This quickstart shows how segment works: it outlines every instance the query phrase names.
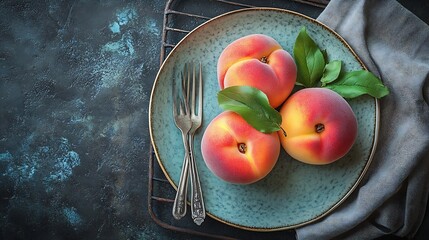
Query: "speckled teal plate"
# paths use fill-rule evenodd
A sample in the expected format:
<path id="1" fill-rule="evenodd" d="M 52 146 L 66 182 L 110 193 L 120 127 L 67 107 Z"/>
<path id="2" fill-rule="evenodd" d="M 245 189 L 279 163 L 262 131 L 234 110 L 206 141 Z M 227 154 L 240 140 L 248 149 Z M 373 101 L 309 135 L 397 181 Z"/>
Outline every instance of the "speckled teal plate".
<path id="1" fill-rule="evenodd" d="M 273 37 L 288 51 L 292 53 L 294 41 L 301 27 L 306 26 L 308 32 L 322 49 L 327 49 L 330 59 L 343 60 L 346 70 L 356 70 L 364 67 L 358 57 L 341 37 L 324 25 L 315 20 L 300 14 L 284 10 L 268 8 L 259 8 L 235 11 L 217 17 L 200 26 L 187 35 L 171 52 L 161 67 L 155 81 L 151 94 L 149 118 L 151 139 L 158 162 L 171 184 L 176 188 L 178 183 L 184 155 L 181 134 L 174 124 L 172 116 L 172 79 L 180 77 L 180 71 L 186 61 L 201 61 L 203 65 L 204 85 L 204 111 L 203 124 L 196 136 L 195 151 L 207 211 L 210 216 L 224 223 L 241 228 L 256 231 L 272 231 L 293 228 L 310 223 L 325 216 L 338 206 L 350 195 L 364 175 L 371 161 L 376 146 L 378 129 L 378 101 L 370 97 L 360 97 L 349 102 L 358 118 L 358 137 L 351 151 L 342 159 L 332 164 L 321 166 L 307 165 L 291 159 L 283 150 L 273 171 L 265 179 L 250 185 L 234 185 L 220 180 L 209 171 L 202 158 L 200 143 L 203 133 L 210 121 L 221 112 L 216 96 L 219 89 L 216 73 L 217 60 L 222 50 L 235 39 L 249 34 L 260 33 Z"/>

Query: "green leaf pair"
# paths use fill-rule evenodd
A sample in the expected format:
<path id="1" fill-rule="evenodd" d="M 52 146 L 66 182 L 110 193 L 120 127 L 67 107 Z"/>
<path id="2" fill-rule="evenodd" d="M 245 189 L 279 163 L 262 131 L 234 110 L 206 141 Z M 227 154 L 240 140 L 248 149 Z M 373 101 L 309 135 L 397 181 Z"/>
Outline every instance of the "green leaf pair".
<path id="1" fill-rule="evenodd" d="M 233 86 L 224 89 L 218 92 L 218 102 L 221 108 L 225 110 L 229 110 L 237 113 L 243 117 L 248 123 L 261 132 L 266 133 L 270 133 L 275 132 L 281 129 L 280 125 L 282 121 L 282 118 L 279 112 L 270 106 L 268 98 L 265 93 L 256 88 L 249 86 Z"/>
<path id="2" fill-rule="evenodd" d="M 345 98 L 354 98 L 366 94 L 376 98 L 380 98 L 389 94 L 389 90 L 383 84 L 380 79 L 370 72 L 366 70 L 360 70 L 342 73 L 342 63 L 340 60 L 336 60 L 329 62 L 327 60 L 327 52 L 320 50 L 316 43 L 314 41 L 307 33 L 305 27 L 303 27 L 297 37 L 294 47 L 294 57 L 297 67 L 298 72 L 297 77 L 297 83 L 306 87 L 324 87 L 333 90 Z"/>

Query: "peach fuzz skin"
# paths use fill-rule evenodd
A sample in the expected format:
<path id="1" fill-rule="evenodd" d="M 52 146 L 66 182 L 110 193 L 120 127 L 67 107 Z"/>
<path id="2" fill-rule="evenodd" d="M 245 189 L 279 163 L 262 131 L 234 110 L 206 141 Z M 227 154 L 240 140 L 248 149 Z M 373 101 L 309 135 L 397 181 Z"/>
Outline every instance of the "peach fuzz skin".
<path id="1" fill-rule="evenodd" d="M 221 89 L 232 86 L 243 85 L 248 85 L 257 88 L 266 94 L 269 100 L 271 106 L 275 108 L 281 105 L 290 94 L 296 81 L 297 69 L 293 58 L 287 51 L 283 50 L 280 44 L 275 40 L 267 35 L 259 34 L 252 34 L 238 39 L 229 44 L 223 51 L 218 59 L 217 72 L 219 84 Z"/>
<path id="2" fill-rule="evenodd" d="M 298 91 L 290 96 L 281 108 L 280 113 L 282 116 L 282 128 L 286 131 L 287 135 L 279 134 L 282 146 L 289 155 L 295 159 L 310 164 L 321 165 L 331 163 L 339 159 L 349 152 L 357 136 L 357 121 L 353 111 L 347 101 L 338 94 L 331 90 L 322 88 L 307 88 Z"/>
<path id="3" fill-rule="evenodd" d="M 225 111 L 220 114 L 210 122 L 204 133 L 201 144 L 202 155 L 207 166 L 215 175 L 226 182 L 238 184 L 248 184 L 253 183 L 265 177 L 272 170 L 276 163 L 280 153 L 281 145 L 277 133 L 266 134 L 260 132 L 247 123 L 240 115 L 230 111 Z"/>

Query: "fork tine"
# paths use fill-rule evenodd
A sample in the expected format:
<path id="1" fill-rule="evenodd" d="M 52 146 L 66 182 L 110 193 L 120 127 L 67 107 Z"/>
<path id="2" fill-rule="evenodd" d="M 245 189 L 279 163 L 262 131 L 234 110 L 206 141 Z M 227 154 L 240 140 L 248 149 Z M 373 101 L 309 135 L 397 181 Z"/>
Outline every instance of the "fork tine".
<path id="1" fill-rule="evenodd" d="M 180 107 L 179 112 L 180 110 L 180 115 L 184 115 L 186 112 L 186 102 L 182 100 L 180 102 Z"/>
<path id="2" fill-rule="evenodd" d="M 186 88 L 187 86 L 186 91 L 187 97 L 186 99 L 188 103 L 188 112 L 192 111 L 190 109 L 190 104 L 189 106 L 190 100 L 190 92 L 191 76 L 191 68 L 189 64 L 185 64 L 187 65 L 187 80 L 186 85 L 187 83 Z"/>
<path id="3" fill-rule="evenodd" d="M 192 71 L 192 92 L 191 107 L 191 111 L 192 115 L 193 115 L 197 114 L 194 112 L 196 111 L 195 106 L 195 91 L 196 83 L 195 85 L 196 77 L 195 69 L 195 65 L 193 62 Z"/>
<path id="4" fill-rule="evenodd" d="M 176 116 L 177 115 L 177 111 L 176 98 L 177 97 L 173 96 L 173 116 Z"/>
<path id="5" fill-rule="evenodd" d="M 202 105 L 203 93 L 202 76 L 202 65 L 200 61 L 199 66 L 199 86 L 198 103 L 198 115 L 201 119 L 202 115 Z"/>
<path id="6" fill-rule="evenodd" d="M 185 113 L 188 113 L 189 111 L 189 90 L 189 74 L 187 68 L 188 68 L 186 64 L 185 64 L 183 73 L 182 74 L 182 99 L 184 103 L 184 107 Z"/>

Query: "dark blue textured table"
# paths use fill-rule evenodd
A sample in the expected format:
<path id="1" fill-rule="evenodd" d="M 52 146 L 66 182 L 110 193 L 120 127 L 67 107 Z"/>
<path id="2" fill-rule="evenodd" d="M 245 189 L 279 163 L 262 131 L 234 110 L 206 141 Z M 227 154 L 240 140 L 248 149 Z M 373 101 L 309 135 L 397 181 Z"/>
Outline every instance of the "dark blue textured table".
<path id="1" fill-rule="evenodd" d="M 148 112 L 150 93 L 159 65 L 161 37 L 163 24 L 163 11 L 167 0 L 135 1 L 0 1 L 0 219 L 1 239 L 200 239 L 192 234 L 185 234 L 165 229 L 156 224 L 148 214 L 147 200 L 149 147 Z M 403 1 L 406 7 L 428 22 L 428 4 L 417 1 Z M 420 229 L 418 240 L 428 234 L 429 215 Z M 293 233 L 284 233 L 284 237 L 293 239 Z"/>

